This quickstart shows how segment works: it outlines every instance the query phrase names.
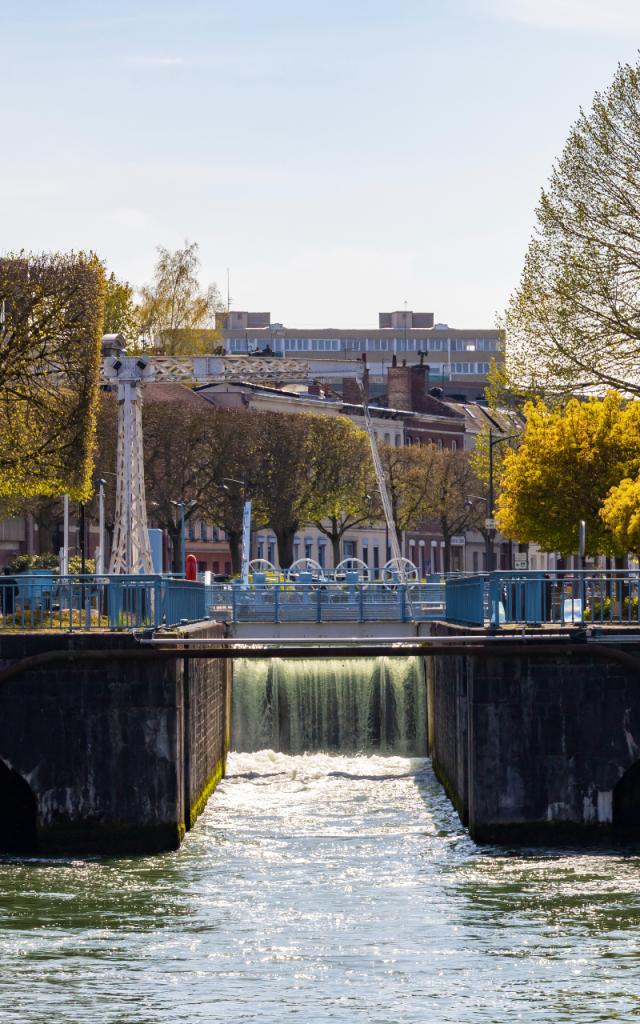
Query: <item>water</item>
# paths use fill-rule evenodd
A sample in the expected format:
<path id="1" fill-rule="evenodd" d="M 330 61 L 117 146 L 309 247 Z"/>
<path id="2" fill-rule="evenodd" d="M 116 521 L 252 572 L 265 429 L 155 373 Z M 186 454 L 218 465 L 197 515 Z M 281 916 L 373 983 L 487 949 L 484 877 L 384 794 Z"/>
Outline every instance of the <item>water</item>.
<path id="1" fill-rule="evenodd" d="M 233 736 L 235 749 L 253 751 L 269 748 L 292 753 L 318 750 L 348 752 L 375 751 L 408 755 L 423 755 L 427 753 L 426 718 L 426 689 L 421 659 L 380 657 L 348 659 L 299 659 L 241 660 L 234 663 Z"/>
<path id="2" fill-rule="evenodd" d="M 158 1022 L 316 1022 L 390 1024 L 637 1021 L 640 1014 L 640 860 L 620 854 L 479 849 L 468 839 L 426 761 L 393 756 L 289 755 L 266 751 L 230 756 L 229 773 L 179 852 L 146 859 L 0 862 L 0 1019 L 3 1024 L 154 1024 Z"/>

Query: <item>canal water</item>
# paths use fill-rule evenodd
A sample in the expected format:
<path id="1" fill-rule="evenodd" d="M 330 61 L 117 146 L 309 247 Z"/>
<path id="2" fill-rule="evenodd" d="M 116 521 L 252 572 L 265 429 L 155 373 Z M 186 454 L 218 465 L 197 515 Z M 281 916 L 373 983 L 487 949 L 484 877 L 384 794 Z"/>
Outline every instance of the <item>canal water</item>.
<path id="1" fill-rule="evenodd" d="M 151 1024 L 157 1022 L 273 1022 L 398 1024 L 637 1021 L 640 1014 L 640 859 L 611 852 L 480 850 L 469 840 L 425 760 L 399 756 L 326 754 L 293 755 L 266 750 L 232 754 L 228 774 L 179 852 L 144 859 L 0 861 L 0 1019 L 3 1024 Z"/>

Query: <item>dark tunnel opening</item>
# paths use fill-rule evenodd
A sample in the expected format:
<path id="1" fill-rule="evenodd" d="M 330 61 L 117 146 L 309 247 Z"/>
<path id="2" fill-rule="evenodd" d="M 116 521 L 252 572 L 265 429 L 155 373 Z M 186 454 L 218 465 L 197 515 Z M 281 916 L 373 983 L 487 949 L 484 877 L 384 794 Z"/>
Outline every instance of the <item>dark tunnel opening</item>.
<path id="1" fill-rule="evenodd" d="M 0 853 L 34 853 L 37 847 L 37 805 L 35 796 L 26 781 L 15 771 L 9 768 L 4 762 L 0 761 Z"/>

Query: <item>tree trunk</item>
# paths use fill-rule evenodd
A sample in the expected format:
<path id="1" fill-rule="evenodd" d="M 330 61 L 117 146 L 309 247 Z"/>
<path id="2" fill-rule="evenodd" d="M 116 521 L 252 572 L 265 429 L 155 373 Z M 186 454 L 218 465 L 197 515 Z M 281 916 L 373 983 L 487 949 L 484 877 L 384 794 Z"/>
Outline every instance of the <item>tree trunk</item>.
<path id="1" fill-rule="evenodd" d="M 279 563 L 279 567 L 284 570 L 289 568 L 293 561 L 293 544 L 296 528 L 289 528 L 275 529 L 274 527 L 273 531 L 276 537 L 277 543 Z"/>
<path id="2" fill-rule="evenodd" d="M 443 534 L 443 538 L 445 542 L 445 546 L 442 550 L 443 552 L 444 572 L 449 574 L 450 570 L 451 549 L 450 546 L 450 536 Z"/>
<path id="3" fill-rule="evenodd" d="M 341 535 L 332 534 L 330 537 L 332 546 L 333 560 L 333 567 L 336 568 L 341 560 Z"/>
<path id="4" fill-rule="evenodd" d="M 235 530 L 228 530 L 228 540 L 230 549 L 232 568 L 232 575 L 239 575 L 241 572 L 241 564 L 242 560 L 241 553 L 241 546 L 242 532 Z"/>
<path id="5" fill-rule="evenodd" d="M 181 549 L 180 540 L 181 538 L 180 527 L 173 523 L 167 523 L 166 527 L 171 546 L 171 572 L 178 573 L 182 572 L 181 557 Z"/>

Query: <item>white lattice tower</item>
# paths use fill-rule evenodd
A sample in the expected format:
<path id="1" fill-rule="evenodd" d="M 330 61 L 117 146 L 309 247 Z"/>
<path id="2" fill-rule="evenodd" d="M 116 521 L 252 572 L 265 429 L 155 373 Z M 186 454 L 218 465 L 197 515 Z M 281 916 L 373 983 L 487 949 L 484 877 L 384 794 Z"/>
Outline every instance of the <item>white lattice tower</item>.
<path id="1" fill-rule="evenodd" d="M 310 371 L 307 362 L 294 359 L 212 356 L 172 357 L 155 355 L 142 357 L 110 356 L 103 360 L 101 383 L 117 386 L 118 402 L 117 476 L 114 535 L 109 573 L 146 573 L 154 571 L 147 525 L 144 474 L 141 383 L 145 382 L 195 384 L 240 380 L 257 382 L 310 381 Z M 339 371 L 323 372 L 322 378 L 342 377 L 345 372 L 342 363 Z"/>
<path id="2" fill-rule="evenodd" d="M 140 384 L 153 373 L 146 359 L 132 357 L 109 360 L 104 372 L 108 378 L 117 380 L 118 414 L 116 505 L 113 543 L 109 568 L 109 573 L 153 573 L 153 565 L 147 524 L 144 472 L 142 421 L 141 411 L 142 401 Z"/>

